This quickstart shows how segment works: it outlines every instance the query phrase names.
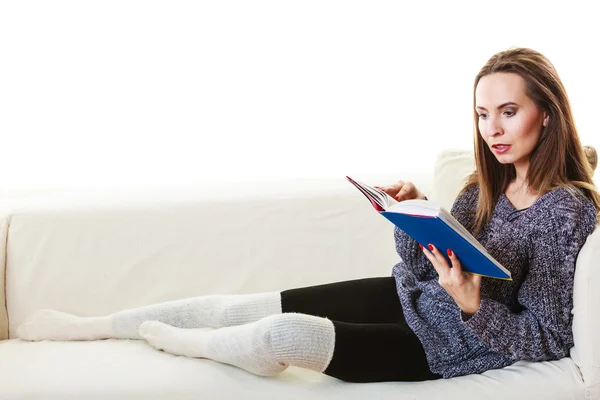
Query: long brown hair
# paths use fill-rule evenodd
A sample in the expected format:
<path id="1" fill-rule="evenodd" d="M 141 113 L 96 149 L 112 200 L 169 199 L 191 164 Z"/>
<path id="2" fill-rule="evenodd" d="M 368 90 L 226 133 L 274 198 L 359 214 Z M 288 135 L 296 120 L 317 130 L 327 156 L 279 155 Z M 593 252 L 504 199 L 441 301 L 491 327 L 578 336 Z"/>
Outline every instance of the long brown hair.
<path id="1" fill-rule="evenodd" d="M 496 54 L 490 58 L 475 78 L 473 94 L 474 124 L 474 147 L 476 170 L 469 178 L 465 188 L 475 184 L 479 185 L 479 205 L 476 212 L 473 229 L 478 234 L 489 221 L 498 198 L 516 177 L 515 165 L 498 162 L 481 136 L 478 125 L 479 116 L 475 110 L 476 103 L 475 92 L 481 77 L 497 72 L 514 73 L 520 76 L 525 82 L 526 95 L 532 99 L 540 110 L 546 111 L 549 118 L 531 155 L 526 179 L 529 187 L 541 195 L 559 187 L 567 187 L 573 185 L 581 190 L 595 205 L 596 210 L 600 210 L 600 195 L 592 180 L 593 168 L 582 148 L 574 121 L 568 96 L 555 68 L 546 57 L 536 51 L 525 48 L 514 48 Z"/>

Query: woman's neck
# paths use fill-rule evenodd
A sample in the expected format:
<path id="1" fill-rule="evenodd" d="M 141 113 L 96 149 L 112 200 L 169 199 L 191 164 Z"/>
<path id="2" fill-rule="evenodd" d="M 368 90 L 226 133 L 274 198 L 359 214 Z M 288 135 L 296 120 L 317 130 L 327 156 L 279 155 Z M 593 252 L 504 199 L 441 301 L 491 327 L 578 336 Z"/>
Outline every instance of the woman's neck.
<path id="1" fill-rule="evenodd" d="M 513 165 L 515 169 L 516 176 L 515 181 L 520 185 L 524 185 L 527 181 L 527 176 L 529 165 L 529 161 L 527 160 L 528 161 L 517 162 L 519 163 L 514 163 Z"/>
<path id="2" fill-rule="evenodd" d="M 530 188 L 527 181 L 519 181 L 516 179 L 509 183 L 509 184 L 505 191 L 506 196 L 516 209 L 522 209 L 530 207 L 539 197 L 539 193 Z"/>

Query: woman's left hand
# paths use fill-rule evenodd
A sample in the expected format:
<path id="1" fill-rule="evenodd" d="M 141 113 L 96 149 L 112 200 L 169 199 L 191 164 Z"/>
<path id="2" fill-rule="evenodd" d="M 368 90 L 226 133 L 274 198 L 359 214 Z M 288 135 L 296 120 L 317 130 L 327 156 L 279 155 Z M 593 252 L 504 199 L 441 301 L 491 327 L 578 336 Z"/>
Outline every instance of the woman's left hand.
<path id="1" fill-rule="evenodd" d="M 480 298 L 481 276 L 463 273 L 461 264 L 455 253 L 448 249 L 447 253 L 452 263 L 452 267 L 449 266 L 447 260 L 439 250 L 430 243 L 427 248 L 421 247 L 424 253 L 433 265 L 439 276 L 439 283 L 450 295 L 459 307 L 465 314 L 472 315 L 476 313 L 480 306 L 481 296 Z"/>

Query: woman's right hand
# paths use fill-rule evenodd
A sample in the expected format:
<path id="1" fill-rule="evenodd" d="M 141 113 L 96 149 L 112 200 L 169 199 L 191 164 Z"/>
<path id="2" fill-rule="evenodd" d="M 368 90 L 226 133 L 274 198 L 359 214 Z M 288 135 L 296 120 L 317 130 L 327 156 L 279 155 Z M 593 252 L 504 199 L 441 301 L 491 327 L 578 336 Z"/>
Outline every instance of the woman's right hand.
<path id="1" fill-rule="evenodd" d="M 414 199 L 421 199 L 425 200 L 426 198 L 424 194 L 420 192 L 412 182 L 406 182 L 401 180 L 389 186 L 376 186 L 380 189 L 396 200 L 399 201 Z"/>

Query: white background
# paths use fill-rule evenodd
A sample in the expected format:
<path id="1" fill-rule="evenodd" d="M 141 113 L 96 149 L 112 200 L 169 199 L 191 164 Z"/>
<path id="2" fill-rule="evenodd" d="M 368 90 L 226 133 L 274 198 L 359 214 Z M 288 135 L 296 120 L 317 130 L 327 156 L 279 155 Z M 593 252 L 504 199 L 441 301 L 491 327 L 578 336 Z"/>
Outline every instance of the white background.
<path id="1" fill-rule="evenodd" d="M 310 178 L 358 177 L 398 171 L 431 169 L 436 154 L 444 148 L 472 148 L 472 80 L 490 55 L 513 46 L 531 47 L 545 54 L 557 68 L 570 96 L 582 142 L 600 148 L 598 125 L 598 40 L 600 33 L 598 15 L 582 2 L 516 1 L 286 1 L 152 1 L 2 1 L 0 11 L 0 192 L 83 185 L 152 185 Z"/>

